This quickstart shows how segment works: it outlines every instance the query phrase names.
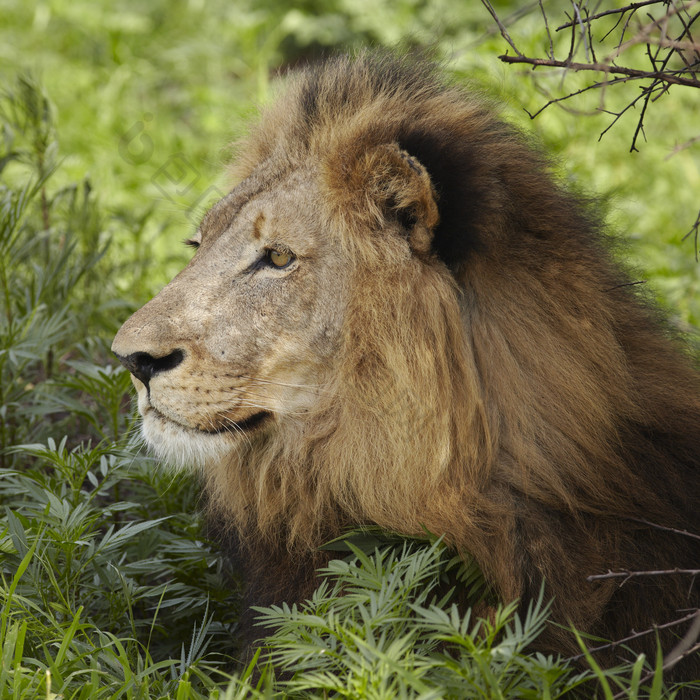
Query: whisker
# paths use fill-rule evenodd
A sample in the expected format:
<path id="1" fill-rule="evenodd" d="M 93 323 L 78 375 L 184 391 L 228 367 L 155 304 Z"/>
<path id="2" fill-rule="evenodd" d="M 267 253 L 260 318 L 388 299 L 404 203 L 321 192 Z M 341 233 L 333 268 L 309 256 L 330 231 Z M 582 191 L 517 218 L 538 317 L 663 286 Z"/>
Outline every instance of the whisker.
<path id="1" fill-rule="evenodd" d="M 308 415 L 308 410 L 286 411 L 281 412 L 268 406 L 244 399 L 242 399 L 234 407 L 238 407 L 254 408 L 286 416 L 299 416 Z"/>
<path id="2" fill-rule="evenodd" d="M 223 419 L 223 426 L 226 431 L 231 433 L 240 435 L 245 438 L 248 445 L 248 447 L 252 447 L 249 436 L 241 429 L 237 423 L 229 418 L 225 417 Z M 239 450 L 238 446 L 236 444 L 236 449 Z"/>
<path id="3" fill-rule="evenodd" d="M 216 421 L 209 416 L 207 418 L 210 427 L 214 430 L 219 430 L 223 428 L 228 432 L 232 434 L 236 434 L 244 437 L 250 448 L 252 446 L 249 437 L 239 426 L 236 422 L 229 417 L 216 414 L 214 417 Z M 237 445 L 237 451 L 239 448 Z"/>
<path id="4" fill-rule="evenodd" d="M 311 391 L 328 391 L 328 389 L 322 385 L 303 384 L 278 381 L 245 375 L 240 375 L 241 378 L 262 384 L 267 384 Z"/>

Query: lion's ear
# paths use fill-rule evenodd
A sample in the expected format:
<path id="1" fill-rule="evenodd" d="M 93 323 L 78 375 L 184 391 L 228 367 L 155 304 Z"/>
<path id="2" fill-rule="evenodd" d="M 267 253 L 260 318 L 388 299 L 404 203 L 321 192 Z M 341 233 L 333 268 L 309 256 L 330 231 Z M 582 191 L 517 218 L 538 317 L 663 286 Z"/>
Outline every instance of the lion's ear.
<path id="1" fill-rule="evenodd" d="M 359 212 L 362 217 L 369 215 L 375 224 L 392 220 L 398 223 L 414 251 L 426 254 L 430 249 L 433 231 L 439 220 L 435 191 L 427 171 L 419 161 L 394 143 L 377 146 L 367 150 L 354 162 L 349 178 L 351 187 L 361 198 L 355 200 L 364 211 Z"/>

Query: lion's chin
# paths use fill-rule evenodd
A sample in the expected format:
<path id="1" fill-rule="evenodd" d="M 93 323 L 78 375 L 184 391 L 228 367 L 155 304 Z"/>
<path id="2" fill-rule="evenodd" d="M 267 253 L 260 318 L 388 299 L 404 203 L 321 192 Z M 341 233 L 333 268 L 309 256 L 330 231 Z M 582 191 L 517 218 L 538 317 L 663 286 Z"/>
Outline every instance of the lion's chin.
<path id="1" fill-rule="evenodd" d="M 235 448 L 235 441 L 231 433 L 227 431 L 205 432 L 179 424 L 153 411 L 149 411 L 143 417 L 141 429 L 144 439 L 152 453 L 160 460 L 178 469 L 205 468 L 209 465 L 220 463 L 223 458 Z"/>

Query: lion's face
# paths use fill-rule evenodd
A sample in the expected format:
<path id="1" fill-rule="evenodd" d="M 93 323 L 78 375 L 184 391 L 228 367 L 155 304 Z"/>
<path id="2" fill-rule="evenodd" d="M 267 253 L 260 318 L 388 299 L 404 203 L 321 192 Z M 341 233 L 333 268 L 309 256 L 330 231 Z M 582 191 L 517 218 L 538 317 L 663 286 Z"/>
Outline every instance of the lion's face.
<path id="1" fill-rule="evenodd" d="M 113 350 L 132 372 L 146 440 L 159 457 L 176 464 L 207 464 L 233 450 L 239 441 L 252 441 L 283 420 L 293 420 L 312 409 L 337 350 L 344 313 L 343 292 L 350 271 L 323 224 L 315 173 L 297 170 L 281 178 L 251 178 L 222 200 L 206 215 L 192 243 L 198 248 L 190 264 L 150 302 L 128 319 L 114 340 Z"/>

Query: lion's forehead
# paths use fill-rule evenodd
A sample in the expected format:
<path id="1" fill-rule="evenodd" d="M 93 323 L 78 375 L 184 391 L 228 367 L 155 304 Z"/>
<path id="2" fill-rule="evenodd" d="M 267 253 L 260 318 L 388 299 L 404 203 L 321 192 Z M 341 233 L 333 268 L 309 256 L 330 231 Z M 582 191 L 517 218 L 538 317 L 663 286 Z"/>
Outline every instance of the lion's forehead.
<path id="1" fill-rule="evenodd" d="M 310 255 L 325 238 L 326 230 L 323 225 L 323 214 L 324 206 L 320 195 L 316 173 L 312 167 L 300 167 L 281 176 L 273 177 L 252 189 L 246 180 L 213 207 L 203 220 L 200 229 L 201 240 L 215 241 L 223 237 L 228 241 L 259 246 L 278 244 L 289 246 L 296 255 Z M 240 190 L 247 194 L 245 198 L 236 196 Z"/>

